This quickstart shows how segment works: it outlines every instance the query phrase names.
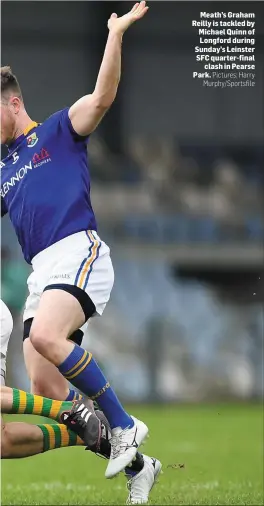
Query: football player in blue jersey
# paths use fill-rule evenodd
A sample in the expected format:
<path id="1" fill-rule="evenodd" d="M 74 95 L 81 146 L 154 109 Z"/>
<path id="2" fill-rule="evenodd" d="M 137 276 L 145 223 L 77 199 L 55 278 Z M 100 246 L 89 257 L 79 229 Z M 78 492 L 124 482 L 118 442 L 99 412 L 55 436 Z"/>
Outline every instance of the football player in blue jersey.
<path id="1" fill-rule="evenodd" d="M 131 11 L 122 17 L 112 14 L 108 22 L 109 33 L 94 92 L 83 97 L 70 107 L 54 114 L 41 124 L 32 121 L 26 111 L 17 79 L 8 68 L 1 68 L 1 141 L 8 145 L 8 155 L 1 163 L 1 188 L 2 214 L 8 212 L 26 260 L 34 269 L 28 280 L 29 295 L 26 304 L 24 316 L 26 340 L 24 346 L 26 363 L 33 385 L 43 383 L 43 377 L 49 377 L 50 383 L 58 385 L 69 395 L 66 379 L 91 399 L 96 401 L 108 420 L 111 428 L 111 454 L 105 476 L 110 479 L 131 463 L 148 432 L 146 425 L 126 412 L 91 354 L 76 344 L 80 336 L 79 331 L 91 317 L 102 314 L 111 293 L 114 277 L 109 248 L 99 237 L 90 198 L 90 177 L 86 153 L 88 139 L 115 99 L 120 78 L 122 36 L 129 26 L 144 16 L 148 9 L 144 1 L 134 5 Z M 82 427 L 86 412 L 79 411 L 79 420 Z M 76 414 L 72 426 L 76 424 Z"/>

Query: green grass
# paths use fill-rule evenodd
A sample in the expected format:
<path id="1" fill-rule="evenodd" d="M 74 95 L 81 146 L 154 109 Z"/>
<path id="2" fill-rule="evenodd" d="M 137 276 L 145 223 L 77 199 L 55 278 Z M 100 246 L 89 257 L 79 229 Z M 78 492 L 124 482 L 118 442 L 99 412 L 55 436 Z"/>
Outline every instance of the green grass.
<path id="1" fill-rule="evenodd" d="M 160 482 L 151 492 L 151 504 L 188 505 L 263 505 L 263 414 L 261 406 L 253 405 L 209 405 L 207 406 L 151 407 L 133 408 L 133 413 L 140 416 L 150 427 L 150 438 L 143 450 L 150 455 L 158 457 L 163 463 L 164 474 L 160 477 Z M 2 505 L 75 505 L 124 504 L 127 496 L 124 477 L 120 476 L 113 480 L 105 480 L 104 475 L 106 462 L 81 448 L 66 448 L 25 459 L 2 462 Z M 176 464 L 184 464 L 184 468 L 172 468 L 167 466 Z M 36 417 L 23 417 L 23 420 L 36 421 Z"/>

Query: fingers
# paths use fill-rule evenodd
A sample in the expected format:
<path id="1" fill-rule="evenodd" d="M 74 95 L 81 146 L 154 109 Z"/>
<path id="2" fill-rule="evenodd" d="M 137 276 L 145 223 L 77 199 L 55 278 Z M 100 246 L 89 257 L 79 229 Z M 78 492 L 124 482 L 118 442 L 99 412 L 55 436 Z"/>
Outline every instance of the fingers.
<path id="1" fill-rule="evenodd" d="M 118 17 L 116 13 L 112 13 L 110 19 L 113 18 L 111 19 L 116 18 Z"/>
<path id="2" fill-rule="evenodd" d="M 146 6 L 144 9 L 143 8 L 139 14 L 137 14 L 137 19 L 142 18 L 146 13 L 149 9 L 150 8 Z"/>
<path id="3" fill-rule="evenodd" d="M 139 4 L 140 3 L 136 3 L 131 10 L 131 13 L 134 13 L 137 8 L 138 8 Z"/>
<path id="4" fill-rule="evenodd" d="M 141 1 L 140 3 L 136 3 L 131 11 L 132 14 L 135 19 L 139 19 L 139 18 L 143 17 L 148 10 L 148 8 L 145 1 Z"/>

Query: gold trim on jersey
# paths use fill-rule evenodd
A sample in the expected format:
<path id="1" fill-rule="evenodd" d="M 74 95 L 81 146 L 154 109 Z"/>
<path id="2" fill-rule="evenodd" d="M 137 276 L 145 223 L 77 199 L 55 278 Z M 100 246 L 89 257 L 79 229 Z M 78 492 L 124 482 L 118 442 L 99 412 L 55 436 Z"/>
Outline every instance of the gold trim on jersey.
<path id="1" fill-rule="evenodd" d="M 26 136 L 31 130 L 39 125 L 37 122 L 33 121 L 32 120 L 26 128 L 25 128 L 23 132 L 24 136 Z"/>

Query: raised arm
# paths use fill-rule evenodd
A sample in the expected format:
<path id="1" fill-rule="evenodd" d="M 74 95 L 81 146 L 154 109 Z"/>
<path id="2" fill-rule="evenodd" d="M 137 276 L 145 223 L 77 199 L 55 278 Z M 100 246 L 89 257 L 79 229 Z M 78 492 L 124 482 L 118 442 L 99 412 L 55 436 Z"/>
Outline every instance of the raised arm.
<path id="1" fill-rule="evenodd" d="M 121 54 L 122 38 L 125 31 L 136 21 L 144 16 L 148 9 L 145 1 L 135 4 L 131 11 L 123 16 L 118 18 L 117 14 L 112 14 L 108 22 L 109 33 L 102 62 L 99 72 L 94 92 L 81 98 L 70 107 L 69 112 L 69 117 L 75 131 L 80 135 L 85 136 L 90 134 L 98 125 L 106 112 L 112 104 L 116 95 L 121 74 Z"/>

